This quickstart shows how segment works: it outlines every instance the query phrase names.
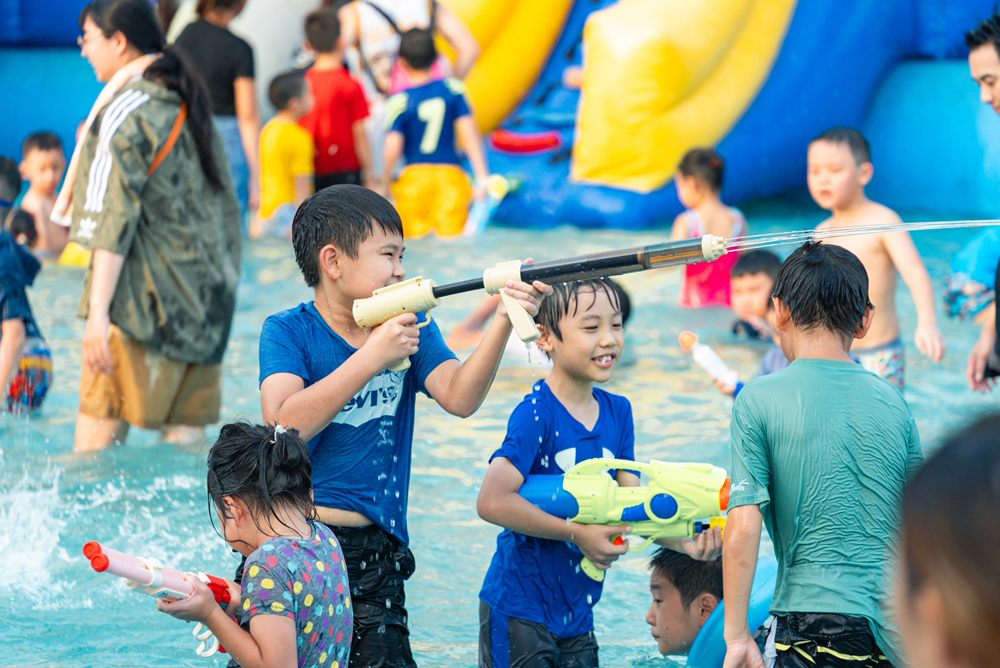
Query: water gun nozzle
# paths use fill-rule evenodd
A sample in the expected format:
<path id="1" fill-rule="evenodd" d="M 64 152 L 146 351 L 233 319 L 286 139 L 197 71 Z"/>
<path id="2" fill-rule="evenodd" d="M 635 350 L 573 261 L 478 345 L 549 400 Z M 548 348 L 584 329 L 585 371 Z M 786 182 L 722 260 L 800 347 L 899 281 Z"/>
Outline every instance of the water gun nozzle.
<path id="1" fill-rule="evenodd" d="M 684 351 L 688 351 L 698 342 L 698 336 L 692 332 L 688 331 L 684 331 L 679 334 L 679 341 L 681 346 Z"/>

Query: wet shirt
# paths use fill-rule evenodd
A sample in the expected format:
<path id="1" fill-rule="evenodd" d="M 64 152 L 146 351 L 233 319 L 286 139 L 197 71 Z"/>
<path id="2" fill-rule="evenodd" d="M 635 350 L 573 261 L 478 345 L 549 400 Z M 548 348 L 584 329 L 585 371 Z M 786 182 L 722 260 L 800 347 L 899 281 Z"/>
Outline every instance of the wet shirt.
<path id="1" fill-rule="evenodd" d="M 411 366 L 404 371 L 383 371 L 370 380 L 325 428 L 308 442 L 316 505 L 359 512 L 378 526 L 404 543 L 408 543 L 406 519 L 416 391 L 426 392 L 424 384 L 428 375 L 442 363 L 456 357 L 445 345 L 435 322 L 431 322 L 420 330 L 419 351 L 410 358 Z M 308 387 L 328 376 L 357 351 L 332 330 L 310 302 L 268 317 L 263 326 L 259 344 L 260 382 L 274 373 L 290 373 L 300 377 Z"/>
<path id="2" fill-rule="evenodd" d="M 216 189 L 209 183 L 201 168 L 188 120 L 171 151 L 151 176 L 147 170 L 165 142 L 179 111 L 180 95 L 158 84 L 141 79 L 124 87 L 98 115 L 85 138 L 73 193 L 73 218 L 69 238 L 90 249 L 105 249 L 124 257 L 124 266 L 110 306 L 110 321 L 135 339 L 176 361 L 197 364 L 220 363 L 229 337 L 239 275 L 241 228 L 239 209 L 231 181 L 221 137 L 212 126 L 212 148 L 224 187 Z M 87 316 L 93 274 L 88 268 L 78 313 L 82 318 Z"/>
<path id="3" fill-rule="evenodd" d="M 567 542 L 533 537 L 506 529 L 498 536 L 496 549 L 479 597 L 499 613 L 545 625 L 550 632 L 561 637 L 580 635 L 593 629 L 593 607 L 600 598 L 603 585 L 584 574 L 580 566 L 583 555 L 576 545 Z M 593 394 L 599 405 L 599 417 L 591 431 L 570 415 L 544 382 L 540 380 L 512 413 L 503 444 L 490 458 L 506 457 L 525 478 L 532 474 L 563 474 L 579 462 L 600 457 L 634 460 L 634 434 L 631 406 L 627 399 L 594 387 Z"/>
<path id="4" fill-rule="evenodd" d="M 800 359 L 784 370 L 752 380 L 736 399 L 731 423 L 732 483 L 729 508 L 759 503 L 778 561 L 777 584 L 770 610 L 774 614 L 793 612 L 829 612 L 868 618 L 880 647 L 893 659 L 899 655 L 895 624 L 883 614 L 888 570 L 893 557 L 899 523 L 898 510 L 905 481 L 922 461 L 919 437 L 911 412 L 897 389 L 855 363 L 820 359 Z"/>
<path id="5" fill-rule="evenodd" d="M 407 165 L 420 164 L 461 164 L 461 159 L 456 150 L 454 125 L 457 118 L 471 114 L 465 97 L 463 85 L 458 79 L 449 78 L 444 80 L 433 81 L 393 95 L 386 101 L 386 125 L 389 130 L 401 133 L 405 139 L 403 151 Z"/>
<path id="6" fill-rule="evenodd" d="M 238 612 L 240 624 L 247 629 L 251 620 L 256 615 L 282 615 L 295 620 L 299 666 L 325 666 L 346 665 L 352 637 L 353 613 L 347 573 L 342 550 L 332 532 L 324 524 L 311 522 L 312 534 L 308 539 L 277 537 L 268 540 L 247 557 L 241 587 L 241 606 Z"/>

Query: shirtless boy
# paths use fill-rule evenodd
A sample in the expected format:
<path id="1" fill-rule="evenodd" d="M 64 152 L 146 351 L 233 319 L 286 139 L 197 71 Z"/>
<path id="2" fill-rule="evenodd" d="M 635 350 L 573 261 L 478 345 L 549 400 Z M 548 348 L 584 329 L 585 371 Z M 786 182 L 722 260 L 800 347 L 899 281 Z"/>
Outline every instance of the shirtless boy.
<path id="1" fill-rule="evenodd" d="M 944 356 L 945 344 L 937 324 L 932 283 L 908 231 L 900 230 L 866 235 L 838 237 L 828 241 L 850 250 L 860 259 L 868 273 L 870 282 L 869 293 L 877 315 L 866 336 L 855 343 L 851 351 L 865 368 L 901 389 L 904 383 L 904 354 L 895 302 L 897 271 L 902 277 L 914 299 L 918 315 L 914 339 L 917 349 L 936 364 Z M 818 226 L 817 230 L 863 226 L 901 224 L 901 218 L 890 209 L 867 199 L 864 189 L 873 174 L 868 143 L 860 133 L 850 128 L 838 127 L 822 133 L 811 142 L 808 151 L 808 185 L 810 193 L 819 206 L 830 211 L 833 215 Z"/>
<path id="2" fill-rule="evenodd" d="M 40 132 L 29 135 L 23 142 L 20 169 L 23 178 L 29 182 L 29 189 L 22 199 L 20 206 L 34 216 L 37 235 L 37 244 L 33 250 L 40 259 L 54 259 L 58 257 L 67 243 L 68 228 L 52 223 L 51 213 L 66 166 L 66 161 L 61 142 L 54 134 L 47 132 Z"/>

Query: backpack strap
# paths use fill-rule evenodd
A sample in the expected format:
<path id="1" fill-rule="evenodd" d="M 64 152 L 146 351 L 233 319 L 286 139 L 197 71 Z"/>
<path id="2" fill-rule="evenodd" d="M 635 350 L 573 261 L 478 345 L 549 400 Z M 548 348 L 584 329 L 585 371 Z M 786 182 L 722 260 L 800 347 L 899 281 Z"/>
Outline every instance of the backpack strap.
<path id="1" fill-rule="evenodd" d="M 147 177 L 153 174 L 173 148 L 183 128 L 187 115 L 187 107 L 186 103 L 182 102 L 177 116 L 170 131 L 166 140 L 155 156 L 147 172 Z"/>

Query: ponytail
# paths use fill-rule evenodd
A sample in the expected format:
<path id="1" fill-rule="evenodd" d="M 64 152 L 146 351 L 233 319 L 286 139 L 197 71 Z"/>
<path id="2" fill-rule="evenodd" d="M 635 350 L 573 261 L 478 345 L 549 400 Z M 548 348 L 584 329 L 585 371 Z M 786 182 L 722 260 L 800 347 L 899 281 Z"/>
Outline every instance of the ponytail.
<path id="1" fill-rule="evenodd" d="M 195 146 L 203 173 L 213 187 L 220 190 L 223 186 L 223 180 L 218 163 L 212 150 L 213 124 L 207 91 L 201 81 L 194 73 L 179 50 L 170 45 L 163 45 L 161 49 L 161 56 L 148 67 L 143 75 L 145 79 L 157 82 L 178 93 L 188 108 L 188 126 L 194 139 Z"/>

